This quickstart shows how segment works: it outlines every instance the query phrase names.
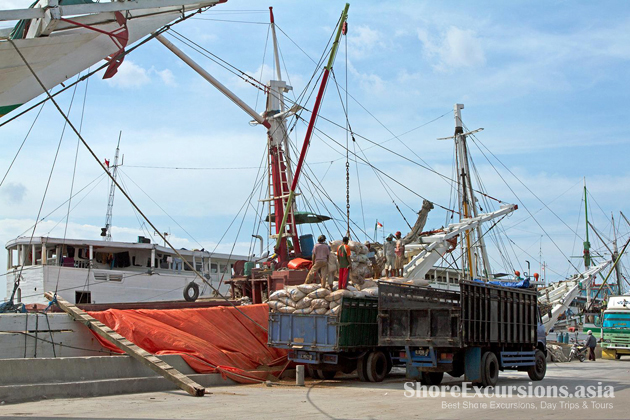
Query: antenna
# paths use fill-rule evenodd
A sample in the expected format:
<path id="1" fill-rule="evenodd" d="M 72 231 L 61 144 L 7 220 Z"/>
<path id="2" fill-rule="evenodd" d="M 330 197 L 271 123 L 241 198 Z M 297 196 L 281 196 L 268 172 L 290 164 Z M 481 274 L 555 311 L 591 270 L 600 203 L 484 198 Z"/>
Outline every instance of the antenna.
<path id="1" fill-rule="evenodd" d="M 109 165 L 109 162 L 106 158 L 105 163 L 108 169 L 112 171 L 112 175 L 113 179 L 110 186 L 106 218 L 105 227 L 101 229 L 101 235 L 104 241 L 111 241 L 111 225 L 115 191 L 116 188 L 115 181 L 117 177 L 117 173 L 118 167 L 123 165 L 118 165 L 119 153 L 119 147 L 122 134 L 122 131 L 120 131 L 118 140 L 117 149 L 116 147 L 114 162 L 112 166 Z M 123 160 L 124 162 L 124 155 Z"/>

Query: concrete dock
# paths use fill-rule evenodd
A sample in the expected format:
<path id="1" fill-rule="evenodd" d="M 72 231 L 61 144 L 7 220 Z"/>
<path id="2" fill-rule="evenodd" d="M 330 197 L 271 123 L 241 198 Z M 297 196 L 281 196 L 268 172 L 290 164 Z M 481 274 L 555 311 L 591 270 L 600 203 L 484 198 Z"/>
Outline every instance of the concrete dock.
<path id="1" fill-rule="evenodd" d="M 482 396 L 469 389 L 465 397 L 451 390 L 463 387 L 462 380 L 446 375 L 442 385 L 445 395 L 415 394 L 412 390 L 414 385 L 406 380 L 402 370 L 396 368 L 383 383 L 363 383 L 351 374 L 331 381 L 307 380 L 305 387 L 295 386 L 294 382 L 286 380 L 276 384 L 217 386 L 208 389 L 209 394 L 203 397 L 192 397 L 181 391 L 172 391 L 85 398 L 44 400 L 33 402 L 0 405 L 0 416 L 54 418 L 205 419 L 209 418 L 236 419 L 248 418 L 301 419 L 335 418 L 344 419 L 371 418 L 476 418 L 491 419 L 542 418 L 587 418 L 628 419 L 630 411 L 630 358 L 619 360 L 599 360 L 592 362 L 550 363 L 545 380 L 532 383 L 525 372 L 501 372 L 497 389 L 488 392 Z M 498 396 L 494 392 L 506 391 L 509 386 L 515 387 L 512 396 Z M 553 389 L 563 389 L 571 396 L 553 395 Z M 585 396 L 573 395 L 579 391 L 584 387 Z M 605 392 L 590 398 L 588 392 Z"/>

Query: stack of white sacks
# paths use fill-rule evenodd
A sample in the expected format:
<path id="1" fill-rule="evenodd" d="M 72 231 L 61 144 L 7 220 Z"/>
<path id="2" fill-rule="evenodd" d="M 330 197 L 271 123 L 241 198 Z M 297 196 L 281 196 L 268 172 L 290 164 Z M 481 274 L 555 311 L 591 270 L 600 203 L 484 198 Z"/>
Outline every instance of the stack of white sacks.
<path id="1" fill-rule="evenodd" d="M 306 314 L 337 315 L 340 311 L 340 305 L 342 297 L 366 297 L 370 296 L 374 297 L 378 296 L 378 289 L 375 282 L 366 279 L 361 286 L 355 286 L 349 285 L 346 290 L 337 290 L 337 281 L 333 285 L 333 292 L 327 289 L 322 287 L 318 284 L 304 284 L 296 286 L 288 286 L 271 294 L 267 303 L 272 312 Z"/>
<path id="2" fill-rule="evenodd" d="M 366 277 L 371 276 L 371 270 L 368 264 L 369 261 L 367 257 L 368 249 L 364 244 L 354 241 L 349 241 L 348 245 L 352 252 L 351 257 L 352 266 L 350 272 L 350 282 L 359 286 L 363 285 Z M 341 240 L 338 240 L 330 242 L 331 250 L 335 254 L 342 243 Z M 329 270 L 334 269 L 338 272 L 338 267 L 332 267 L 329 261 Z M 336 261 L 336 256 L 333 256 L 335 263 Z"/>

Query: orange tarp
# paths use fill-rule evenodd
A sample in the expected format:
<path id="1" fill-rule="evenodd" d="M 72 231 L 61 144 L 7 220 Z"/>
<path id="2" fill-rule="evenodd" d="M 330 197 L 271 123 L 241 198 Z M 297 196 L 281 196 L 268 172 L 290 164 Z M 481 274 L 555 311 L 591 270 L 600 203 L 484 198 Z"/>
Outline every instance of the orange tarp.
<path id="1" fill-rule="evenodd" d="M 267 379 L 269 374 L 277 376 L 285 366 L 287 361 L 285 350 L 267 347 L 268 305 L 247 305 L 238 307 L 241 312 L 234 308 L 225 306 L 219 307 L 187 309 L 152 310 L 147 309 L 131 310 L 120 310 L 112 309 L 100 312 L 88 312 L 89 314 L 148 352 L 158 355 L 169 354 L 179 354 L 197 373 L 220 373 L 224 376 L 242 383 L 256 382 Z M 97 336 L 103 346 L 117 352 L 122 352 L 110 343 Z M 256 321 L 260 326 L 256 325 L 252 320 Z"/>

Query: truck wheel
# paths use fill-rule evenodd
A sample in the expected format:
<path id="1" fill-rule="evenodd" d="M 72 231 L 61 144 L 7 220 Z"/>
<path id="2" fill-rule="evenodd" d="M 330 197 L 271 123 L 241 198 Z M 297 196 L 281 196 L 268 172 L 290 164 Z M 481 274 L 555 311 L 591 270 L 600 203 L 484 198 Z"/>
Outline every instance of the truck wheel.
<path id="1" fill-rule="evenodd" d="M 443 379 L 444 373 L 445 372 L 422 372 L 422 376 L 421 383 L 424 385 L 440 385 Z"/>
<path id="2" fill-rule="evenodd" d="M 498 360 L 496 356 L 493 352 L 489 351 L 482 356 L 481 365 L 481 382 L 482 386 L 495 386 L 498 380 L 499 372 L 499 365 Z"/>
<path id="3" fill-rule="evenodd" d="M 326 380 L 333 380 L 337 372 L 336 371 L 322 370 L 317 370 L 317 373 L 320 378 Z"/>
<path id="4" fill-rule="evenodd" d="M 534 359 L 535 357 L 535 365 L 528 369 L 528 375 L 532 381 L 538 381 L 542 380 L 545 376 L 546 372 L 546 359 L 542 351 L 536 349 Z"/>
<path id="5" fill-rule="evenodd" d="M 387 362 L 387 370 L 386 375 L 388 375 L 391 371 L 393 367 L 393 363 L 391 357 L 391 356 L 388 351 L 386 354 Z"/>
<path id="6" fill-rule="evenodd" d="M 357 362 L 357 369 L 356 367 L 358 377 L 360 381 L 365 382 L 369 382 L 369 380 L 367 376 L 367 370 L 366 366 L 367 358 L 367 354 L 358 359 Z"/>
<path id="7" fill-rule="evenodd" d="M 615 359 L 618 360 L 622 359 L 621 358 L 621 354 L 617 353 L 615 355 Z"/>
<path id="8" fill-rule="evenodd" d="M 323 378 L 319 376 L 319 372 L 321 371 L 315 369 L 310 365 L 306 365 L 307 367 L 307 372 L 310 377 L 316 380 L 321 379 Z"/>
<path id="9" fill-rule="evenodd" d="M 387 370 L 388 366 L 387 359 L 385 353 L 379 350 L 377 350 L 370 353 L 367 358 L 366 363 L 366 370 L 367 376 L 370 382 L 380 382 L 384 379 L 387 374 Z"/>

